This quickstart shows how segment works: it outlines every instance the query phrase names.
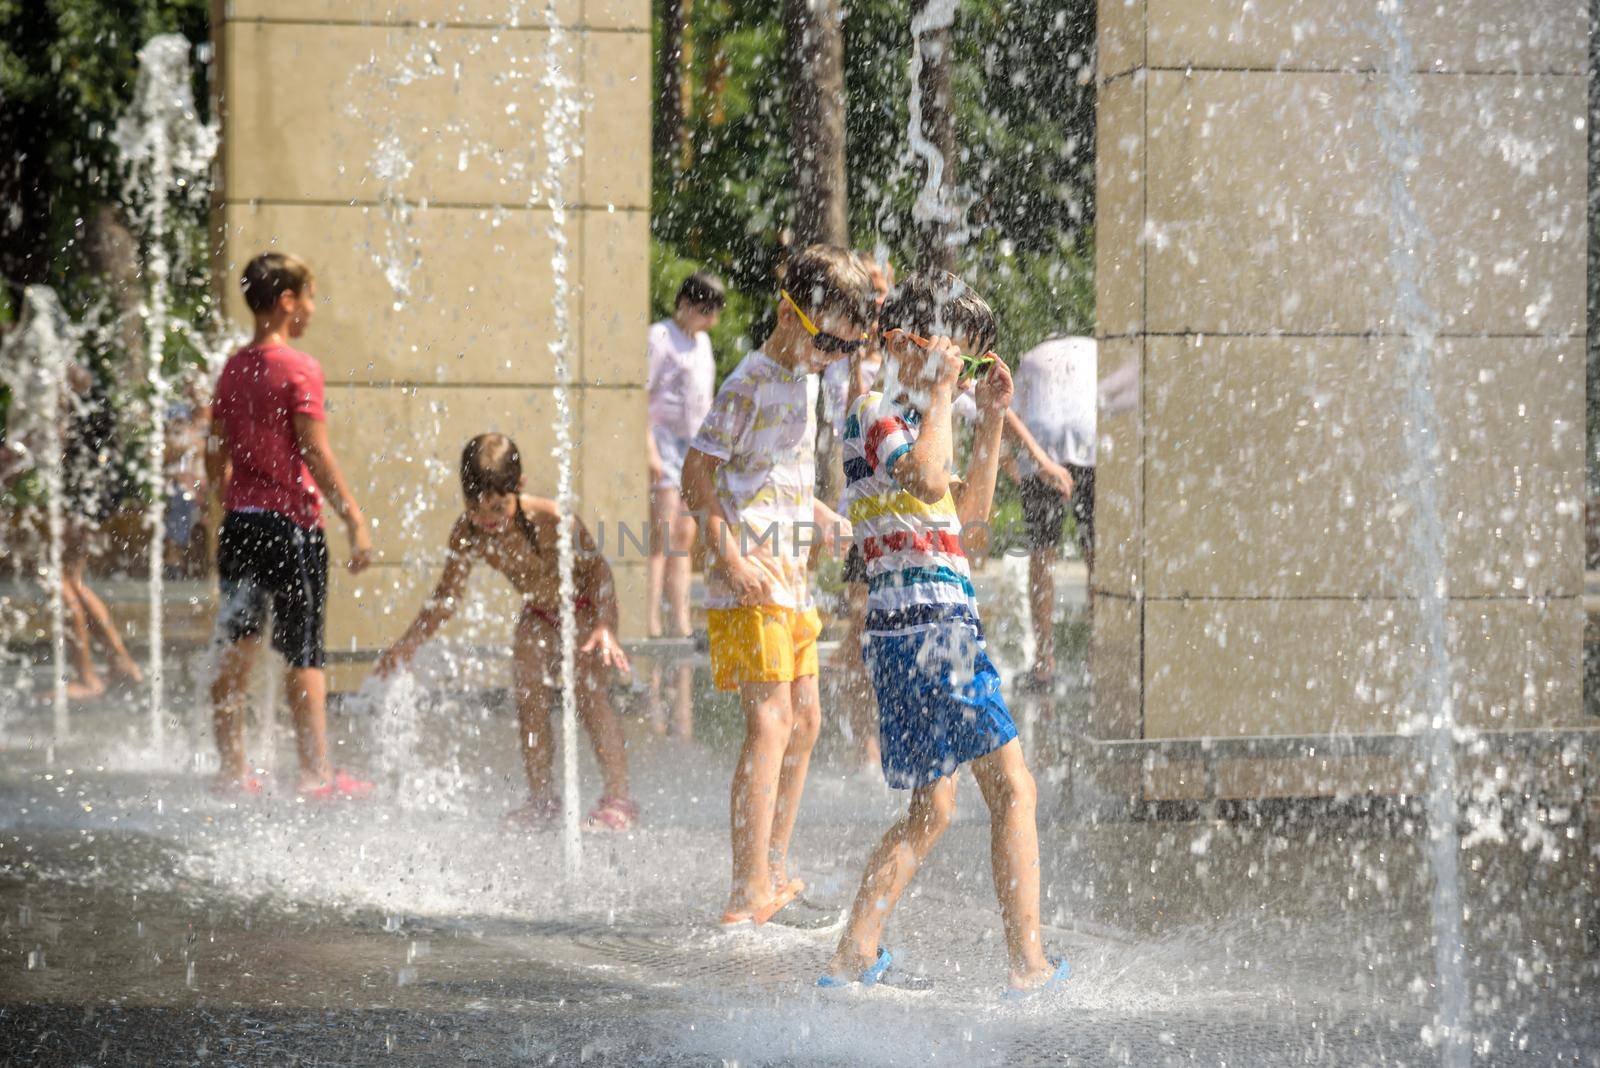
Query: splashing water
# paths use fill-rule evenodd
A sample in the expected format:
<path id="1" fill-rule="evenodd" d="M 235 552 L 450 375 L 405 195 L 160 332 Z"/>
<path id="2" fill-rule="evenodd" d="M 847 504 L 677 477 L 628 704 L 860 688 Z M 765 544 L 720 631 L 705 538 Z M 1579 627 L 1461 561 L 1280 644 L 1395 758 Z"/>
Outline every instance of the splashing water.
<path id="1" fill-rule="evenodd" d="M 552 320 L 549 346 L 555 374 L 557 489 L 556 499 L 561 519 L 558 537 L 563 746 L 562 756 L 564 813 L 563 848 L 568 878 L 578 875 L 581 862 L 581 832 L 579 817 L 576 689 L 576 632 L 573 528 L 574 524 L 572 413 L 571 407 L 569 241 L 566 226 L 566 206 L 563 172 L 570 155 L 576 155 L 574 137 L 582 109 L 571 78 L 561 64 L 566 37 L 552 2 L 544 8 L 547 27 L 544 85 L 552 94 L 541 131 L 546 165 L 541 188 L 550 214 L 549 234 L 552 241 Z"/>
<path id="2" fill-rule="evenodd" d="M 925 162 L 925 171 L 922 185 L 912 206 L 912 218 L 919 229 L 934 226 L 951 227 L 946 239 L 952 243 L 964 243 L 967 236 L 964 226 L 964 214 L 958 205 L 951 203 L 943 177 L 947 163 L 939 149 L 924 133 L 921 76 L 924 65 L 924 53 L 931 48 L 923 39 L 928 34 L 952 29 L 958 0 L 926 0 L 925 6 L 911 18 L 912 53 L 910 73 L 910 95 L 907 134 L 911 152 Z"/>
<path id="3" fill-rule="evenodd" d="M 67 368 L 74 339 L 73 328 L 53 289 L 33 284 L 24 290 L 21 324 L 0 343 L 0 378 L 11 392 L 9 433 L 32 452 L 32 466 L 44 485 L 49 560 L 43 578 L 46 585 L 50 618 L 53 673 L 53 734 L 56 744 L 67 739 L 70 726 L 67 699 L 63 578 L 64 515 L 63 510 L 63 398 L 67 389 Z"/>
<path id="4" fill-rule="evenodd" d="M 149 390 L 149 432 L 146 475 L 150 501 L 145 512 L 149 538 L 149 715 L 152 747 L 163 746 L 165 714 L 163 628 L 166 411 L 170 387 L 163 365 L 164 346 L 171 327 L 168 288 L 175 267 L 185 266 L 169 245 L 169 210 L 173 205 L 205 196 L 205 179 L 218 145 L 217 127 L 201 122 L 193 95 L 189 40 L 178 33 L 152 37 L 138 53 L 140 67 L 130 108 L 118 122 L 112 136 L 125 168 L 125 201 L 142 239 L 146 285 L 141 313 L 147 342 L 146 371 Z"/>
<path id="5" fill-rule="evenodd" d="M 1400 366 L 1405 408 L 1402 421 L 1406 446 L 1402 488 L 1411 505 L 1410 579 L 1419 601 L 1424 673 L 1420 709 L 1411 726 L 1423 735 L 1428 766 L 1428 831 L 1433 880 L 1431 914 L 1438 993 L 1433 1037 L 1439 1043 L 1442 1063 L 1454 1068 L 1471 1063 L 1470 1015 L 1463 964 L 1463 923 L 1459 870 L 1452 663 L 1447 648 L 1447 577 L 1444 566 L 1446 537 L 1439 498 L 1439 419 L 1430 385 L 1438 318 L 1422 294 L 1420 255 L 1430 240 L 1407 182 L 1424 151 L 1414 123 L 1419 107 L 1410 41 L 1403 26 L 1403 0 L 1387 0 L 1379 6 L 1387 52 L 1386 86 L 1381 94 L 1377 123 L 1390 171 L 1388 185 L 1392 249 L 1389 257 L 1396 281 L 1396 317 L 1401 336 Z"/>

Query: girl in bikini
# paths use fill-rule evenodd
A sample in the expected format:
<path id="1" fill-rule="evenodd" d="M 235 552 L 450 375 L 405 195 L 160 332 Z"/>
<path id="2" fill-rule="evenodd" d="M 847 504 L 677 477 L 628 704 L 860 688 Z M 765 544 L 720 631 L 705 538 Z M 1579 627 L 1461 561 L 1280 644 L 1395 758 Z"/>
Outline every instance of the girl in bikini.
<path id="1" fill-rule="evenodd" d="M 505 435 L 490 433 L 471 439 L 462 453 L 460 472 L 466 508 L 451 530 L 445 567 L 434 590 L 402 637 L 382 655 L 375 670 L 382 676 L 399 669 L 451 617 L 462 598 L 474 562 L 480 560 L 506 577 L 527 598 L 515 630 L 513 677 L 530 801 L 509 814 L 516 823 L 547 826 L 559 819 L 563 803 L 554 790 L 550 716 L 561 675 L 558 554 L 559 512 L 554 501 L 524 495 L 520 456 L 514 443 Z M 578 629 L 577 700 L 579 715 L 590 737 L 604 780 L 604 794 L 584 825 L 590 831 L 627 831 L 637 822 L 639 809 L 630 795 L 622 730 L 606 689 L 607 668 L 627 674 L 630 665 L 616 637 L 618 611 L 610 569 L 586 529 L 574 518 L 576 608 Z"/>

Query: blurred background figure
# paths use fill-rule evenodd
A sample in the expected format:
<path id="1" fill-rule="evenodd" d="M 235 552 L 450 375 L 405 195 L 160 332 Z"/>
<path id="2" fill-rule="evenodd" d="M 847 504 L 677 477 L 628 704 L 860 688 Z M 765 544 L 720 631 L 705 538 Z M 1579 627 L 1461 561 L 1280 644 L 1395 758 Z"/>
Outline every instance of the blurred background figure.
<path id="1" fill-rule="evenodd" d="M 1050 687 L 1056 673 L 1054 620 L 1055 574 L 1065 516 L 1069 507 L 1075 521 L 1076 541 L 1087 567 L 1092 571 L 1097 380 L 1097 348 L 1094 338 L 1056 335 L 1023 354 L 1016 367 L 1013 408 L 1046 457 L 1056 466 L 1049 468 L 1020 448 L 1006 460 L 1007 472 L 1019 486 L 1028 535 L 1030 608 L 1035 644 L 1034 660 L 1025 682 L 1032 687 Z"/>
<path id="2" fill-rule="evenodd" d="M 108 403 L 95 387 L 94 375 L 75 360 L 67 369 L 67 393 L 63 405 L 63 543 L 62 592 L 73 676 L 68 682 L 68 699 L 85 700 L 104 695 L 109 685 L 94 663 L 92 643 L 98 641 L 106 655 L 109 681 L 135 687 L 143 682 L 143 673 L 130 654 L 105 603 L 89 585 L 86 572 L 96 537 L 116 506 L 116 496 L 111 478 L 114 422 Z"/>
<path id="3" fill-rule="evenodd" d="M 681 470 L 690 443 L 711 405 L 716 385 L 716 366 L 708 331 L 716 326 L 726 302 L 725 284 L 715 275 L 703 270 L 691 274 L 679 287 L 672 316 L 650 326 L 647 341 L 648 427 L 646 437 L 650 482 L 650 556 L 647 563 L 647 636 L 688 638 L 692 630 L 690 610 L 690 556 L 696 534 L 695 520 L 687 514 L 681 492 Z M 684 737 L 692 736 L 692 667 L 685 663 L 676 669 L 672 717 L 673 728 Z M 668 726 L 661 702 L 661 666 L 656 660 L 650 674 L 651 722 L 663 734 Z M 670 617 L 664 629 L 662 621 L 663 598 Z"/>
<path id="4" fill-rule="evenodd" d="M 164 565 L 166 577 L 174 580 L 203 578 L 206 570 L 207 542 L 205 504 L 207 497 L 204 450 L 210 423 L 210 409 L 205 382 L 196 374 L 169 405 L 166 422 L 165 472 Z"/>

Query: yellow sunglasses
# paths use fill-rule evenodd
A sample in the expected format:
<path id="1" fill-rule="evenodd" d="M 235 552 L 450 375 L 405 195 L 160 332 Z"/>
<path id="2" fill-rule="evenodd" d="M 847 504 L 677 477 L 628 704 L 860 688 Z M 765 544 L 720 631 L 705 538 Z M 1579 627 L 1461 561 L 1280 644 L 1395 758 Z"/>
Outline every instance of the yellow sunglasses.
<path id="1" fill-rule="evenodd" d="M 781 296 L 795 312 L 804 328 L 812 338 L 815 345 L 821 351 L 831 353 L 850 353 L 862 347 L 866 342 L 865 335 L 858 339 L 848 339 L 823 331 L 812 322 L 786 289 L 780 289 Z"/>

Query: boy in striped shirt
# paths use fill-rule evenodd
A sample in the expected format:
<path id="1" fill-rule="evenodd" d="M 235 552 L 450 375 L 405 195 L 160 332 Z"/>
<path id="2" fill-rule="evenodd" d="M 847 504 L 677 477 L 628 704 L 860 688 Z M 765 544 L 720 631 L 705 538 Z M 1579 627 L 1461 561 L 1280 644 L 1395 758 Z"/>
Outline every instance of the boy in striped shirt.
<path id="1" fill-rule="evenodd" d="M 865 658 L 879 702 L 882 767 L 891 787 L 912 790 L 908 813 L 889 830 L 869 860 L 843 936 L 818 985 L 874 984 L 884 977 L 892 958 L 879 944 L 887 917 L 954 814 L 956 773 L 969 763 L 991 814 L 991 865 L 1008 947 L 1010 993 L 1032 992 L 1065 980 L 1069 968 L 1044 956 L 1039 931 L 1039 866 L 1035 784 L 1023 758 L 995 667 L 987 656 L 965 552 L 985 548 L 1005 415 L 1014 391 L 1008 369 L 999 359 L 980 357 L 996 339 L 993 313 L 978 293 L 945 271 L 911 275 L 887 297 L 879 317 L 885 346 L 884 389 L 857 399 L 846 420 L 843 448 L 848 518 L 866 562 L 868 581 Z M 976 377 L 977 420 L 968 478 L 953 477 L 951 405 L 970 377 Z"/>

